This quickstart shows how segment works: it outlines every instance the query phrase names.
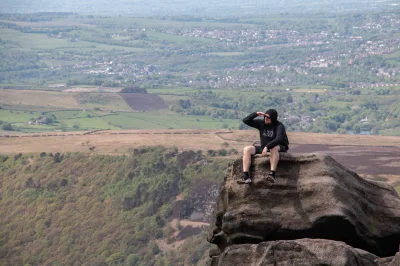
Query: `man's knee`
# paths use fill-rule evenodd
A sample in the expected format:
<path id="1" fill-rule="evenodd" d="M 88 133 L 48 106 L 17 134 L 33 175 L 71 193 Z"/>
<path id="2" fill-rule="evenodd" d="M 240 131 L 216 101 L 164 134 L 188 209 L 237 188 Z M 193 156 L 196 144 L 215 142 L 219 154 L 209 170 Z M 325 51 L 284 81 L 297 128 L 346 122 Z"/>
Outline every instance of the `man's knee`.
<path id="1" fill-rule="evenodd" d="M 251 155 L 255 154 L 255 147 L 253 146 L 246 146 L 245 148 L 244 146 L 243 152 L 244 154 Z"/>
<path id="2" fill-rule="evenodd" d="M 274 147 L 271 149 L 271 152 L 278 153 L 280 150 L 280 146 L 278 145 Z"/>

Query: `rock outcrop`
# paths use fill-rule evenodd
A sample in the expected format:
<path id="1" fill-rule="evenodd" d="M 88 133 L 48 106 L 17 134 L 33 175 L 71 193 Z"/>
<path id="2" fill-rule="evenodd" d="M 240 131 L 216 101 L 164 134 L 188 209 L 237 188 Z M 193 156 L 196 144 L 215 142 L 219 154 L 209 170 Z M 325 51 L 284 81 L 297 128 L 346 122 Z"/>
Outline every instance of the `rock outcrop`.
<path id="1" fill-rule="evenodd" d="M 253 181 L 251 185 L 236 184 L 242 173 L 242 160 L 238 159 L 229 166 L 220 194 L 215 212 L 215 220 L 208 237 L 209 242 L 218 245 L 218 250 L 211 251 L 210 256 L 220 256 L 213 259 L 212 265 L 269 265 L 270 258 L 266 258 L 265 263 L 241 264 L 222 264 L 221 259 L 231 257 L 233 250 L 240 253 L 241 247 L 236 245 L 255 244 L 242 247 L 255 250 L 249 261 L 253 261 L 262 254 L 255 254 L 259 251 L 269 257 L 272 247 L 297 247 L 307 256 L 315 257 L 316 264 L 306 264 L 310 265 L 377 265 L 372 262 L 379 257 L 393 256 L 399 251 L 400 237 L 400 199 L 396 191 L 388 184 L 381 182 L 366 180 L 338 163 L 329 156 L 322 154 L 281 154 L 277 175 L 277 182 L 273 184 L 267 182 L 265 178 L 270 166 L 268 158 L 255 156 L 250 171 Z M 346 257 L 348 261 L 358 261 L 358 264 L 328 263 L 331 251 L 350 255 Z M 278 264 L 282 265 L 303 265 L 301 264 Z"/>
<path id="2" fill-rule="evenodd" d="M 337 266 L 358 265 L 368 266 L 376 265 L 375 260 L 378 258 L 372 254 L 362 250 L 354 248 L 342 242 L 329 240 L 317 239 L 302 239 L 298 240 L 286 240 L 263 242 L 259 244 L 251 244 L 233 245 L 227 248 L 225 252 L 220 257 L 213 257 L 209 266 L 242 265 L 260 266 L 263 265 L 281 265 L 294 266 L 327 265 Z"/>
<path id="3" fill-rule="evenodd" d="M 397 252 L 395 256 L 391 257 L 381 258 L 375 260 L 376 266 L 400 266 L 400 252 Z"/>

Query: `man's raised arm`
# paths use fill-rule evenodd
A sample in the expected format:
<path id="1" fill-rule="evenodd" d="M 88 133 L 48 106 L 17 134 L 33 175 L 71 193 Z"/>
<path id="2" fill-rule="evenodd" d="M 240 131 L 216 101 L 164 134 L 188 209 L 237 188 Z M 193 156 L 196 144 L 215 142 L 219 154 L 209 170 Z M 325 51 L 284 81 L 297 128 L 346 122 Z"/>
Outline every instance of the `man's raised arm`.
<path id="1" fill-rule="evenodd" d="M 253 112 L 242 120 L 245 124 L 251 127 L 259 129 L 261 123 L 259 121 L 255 121 L 254 118 L 258 117 L 256 116 L 264 115 L 264 113 L 260 112 Z"/>

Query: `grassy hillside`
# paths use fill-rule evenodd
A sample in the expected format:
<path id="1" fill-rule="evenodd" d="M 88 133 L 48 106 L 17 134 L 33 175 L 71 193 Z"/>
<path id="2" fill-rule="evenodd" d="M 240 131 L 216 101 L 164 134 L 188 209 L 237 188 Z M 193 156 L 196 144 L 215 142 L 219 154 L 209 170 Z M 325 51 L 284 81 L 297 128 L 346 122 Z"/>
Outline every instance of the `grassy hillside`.
<path id="1" fill-rule="evenodd" d="M 180 247 L 166 251 L 157 245 L 162 239 L 170 244 L 177 240 L 182 226 L 172 227 L 170 221 L 174 218 L 182 219 L 190 214 L 191 204 L 196 201 L 193 196 L 199 188 L 206 189 L 219 184 L 222 180 L 227 161 L 215 161 L 211 163 L 199 152 L 193 151 L 178 153 L 176 148 L 151 147 L 133 150 L 129 155 L 112 156 L 106 155 L 89 155 L 80 153 L 56 154 L 33 154 L 1 155 L 0 163 L 0 265 L 169 265 L 200 265 L 208 246 L 203 235 L 186 238 L 183 245 L 180 237 Z M 177 195 L 186 195 L 184 208 L 179 209 L 174 205 Z"/>

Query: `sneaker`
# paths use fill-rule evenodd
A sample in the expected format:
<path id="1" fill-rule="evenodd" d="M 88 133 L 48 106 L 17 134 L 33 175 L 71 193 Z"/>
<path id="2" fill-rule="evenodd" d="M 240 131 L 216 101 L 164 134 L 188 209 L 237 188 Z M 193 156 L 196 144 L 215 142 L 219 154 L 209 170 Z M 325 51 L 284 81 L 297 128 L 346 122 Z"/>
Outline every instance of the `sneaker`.
<path id="1" fill-rule="evenodd" d="M 252 183 L 252 181 L 250 177 L 244 176 L 243 175 L 242 179 L 237 181 L 238 184 L 248 184 Z"/>
<path id="2" fill-rule="evenodd" d="M 266 178 L 268 182 L 273 183 L 275 183 L 275 178 L 272 173 L 269 173 Z"/>
<path id="3" fill-rule="evenodd" d="M 245 179 L 244 182 L 245 184 L 249 184 L 252 183 L 252 180 L 249 178 Z"/>

